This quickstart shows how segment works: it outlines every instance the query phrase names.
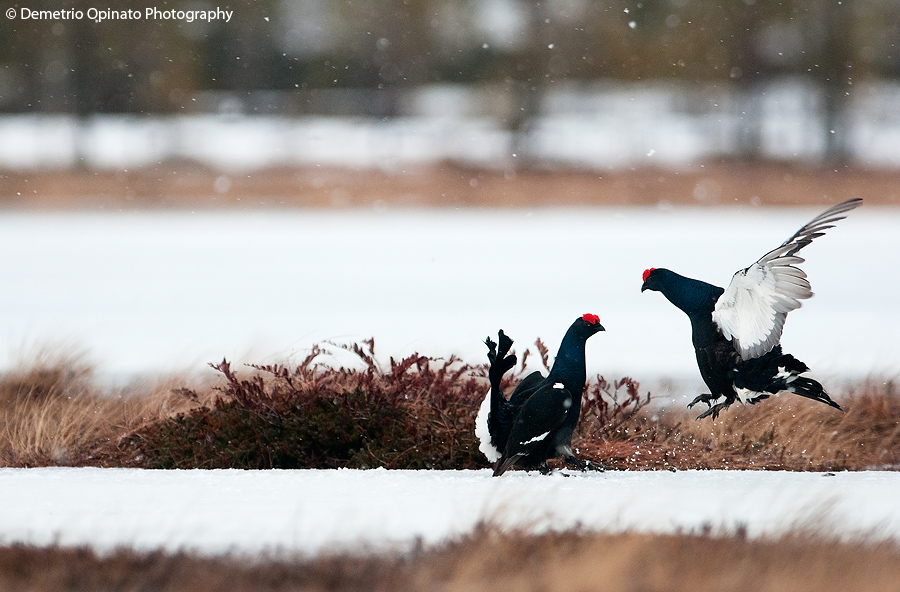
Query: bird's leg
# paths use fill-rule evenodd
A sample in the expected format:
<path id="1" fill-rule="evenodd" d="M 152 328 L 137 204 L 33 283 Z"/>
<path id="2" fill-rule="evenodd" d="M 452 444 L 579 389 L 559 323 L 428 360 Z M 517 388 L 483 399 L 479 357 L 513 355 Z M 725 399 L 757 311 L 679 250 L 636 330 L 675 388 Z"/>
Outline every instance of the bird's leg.
<path id="1" fill-rule="evenodd" d="M 608 466 L 588 460 L 581 459 L 573 455 L 563 457 L 565 464 L 583 472 L 590 471 L 597 471 L 602 472 L 608 470 L 614 470 L 614 467 Z"/>
<path id="2" fill-rule="evenodd" d="M 557 448 L 557 452 L 562 456 L 563 460 L 567 467 L 571 467 L 583 472 L 590 470 L 595 471 L 602 471 L 614 468 L 600 464 L 578 458 L 574 453 L 570 445 L 565 445 Z"/>
<path id="3" fill-rule="evenodd" d="M 696 404 L 701 402 L 706 404 L 711 407 L 712 405 L 711 401 L 713 401 L 719 398 L 718 396 L 715 396 L 710 393 L 706 393 L 699 395 L 690 402 L 686 407 L 691 408 Z"/>
<path id="4" fill-rule="evenodd" d="M 573 454 L 568 456 L 564 456 L 563 459 L 564 463 L 568 466 L 570 466 L 580 471 L 586 471 L 590 462 L 576 457 Z"/>
<path id="5" fill-rule="evenodd" d="M 719 412 L 727 408 L 734 402 L 730 400 L 726 400 L 726 401 L 712 406 L 696 418 L 699 420 L 711 415 L 714 421 L 717 417 Z"/>

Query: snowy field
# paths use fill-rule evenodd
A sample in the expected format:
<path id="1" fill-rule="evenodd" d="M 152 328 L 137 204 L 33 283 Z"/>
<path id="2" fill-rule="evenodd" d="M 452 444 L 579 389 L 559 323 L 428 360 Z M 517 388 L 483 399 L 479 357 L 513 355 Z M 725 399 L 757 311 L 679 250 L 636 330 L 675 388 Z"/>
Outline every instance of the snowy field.
<path id="1" fill-rule="evenodd" d="M 302 357 L 311 344 L 327 339 L 344 342 L 375 336 L 381 359 L 418 352 L 483 361 L 483 338 L 502 327 L 524 348 L 540 335 L 554 350 L 571 320 L 586 312 L 597 312 L 607 329 L 588 343 L 590 371 L 645 380 L 669 377 L 697 380 L 686 317 L 656 293 L 640 294 L 641 272 L 648 266 L 666 267 L 724 285 L 734 272 L 777 245 L 818 212 L 812 209 L 732 209 L 637 209 L 442 211 L 123 213 L 4 213 L 0 218 L 0 358 L 8 367 L 39 345 L 59 342 L 85 347 L 103 374 L 114 377 L 203 369 L 204 363 L 225 357 L 260 362 Z M 810 525 L 829 535 L 874 534 L 900 539 L 900 473 L 675 472 L 615 472 L 570 476 L 515 473 L 494 480 L 488 471 L 155 471 L 52 468 L 0 471 L 0 542 L 87 544 L 106 550 L 122 545 L 143 549 L 193 549 L 206 553 L 270 551 L 312 553 L 324 550 L 403 549 L 464 534 L 482 520 L 534 530 L 580 526 L 600 530 L 672 531 L 745 528 L 752 537 Z M 788 318 L 784 346 L 810 364 L 824 384 L 874 373 L 897 375 L 900 277 L 893 271 L 900 248 L 900 210 L 862 207 L 804 252 L 816 296 Z"/>
<path id="2" fill-rule="evenodd" d="M 697 532 L 710 527 L 715 532 L 745 529 L 749 536 L 774 535 L 802 527 L 834 537 L 862 535 L 900 539 L 900 506 L 896 502 L 900 472 L 814 473 L 725 471 L 619 472 L 546 476 L 516 472 L 492 479 L 489 470 L 469 471 L 304 470 L 288 471 L 158 471 L 51 468 L 47 469 L 0 469 L 0 541 L 38 544 L 89 545 L 104 551 L 123 545 L 140 549 L 189 549 L 207 553 L 314 553 L 318 551 L 408 549 L 418 542 L 431 544 L 470 532 L 480 520 L 535 532 L 576 527 L 600 531 Z"/>
<path id="3" fill-rule="evenodd" d="M 329 212 L 287 211 L 175 213 L 3 213 L 0 217 L 0 363 L 7 368 L 45 344 L 62 343 L 85 348 L 102 373 L 116 378 L 145 373 L 202 370 L 207 362 L 223 359 L 258 362 L 301 359 L 312 344 L 324 340 L 348 342 L 374 336 L 381 360 L 418 352 L 435 356 L 455 354 L 474 364 L 485 360 L 483 339 L 503 328 L 522 350 L 540 336 L 554 352 L 571 320 L 587 311 L 598 314 L 607 330 L 588 342 L 588 370 L 612 377 L 697 379 L 687 318 L 657 293 L 640 293 L 641 273 L 647 267 L 665 267 L 724 286 L 735 272 L 780 243 L 819 211 L 815 209 L 724 209 L 637 209 Z M 825 382 L 877 373 L 895 376 L 900 358 L 895 336 L 900 334 L 900 275 L 895 272 L 900 247 L 900 211 L 863 206 L 803 252 L 816 296 L 788 318 L 783 343 Z"/>

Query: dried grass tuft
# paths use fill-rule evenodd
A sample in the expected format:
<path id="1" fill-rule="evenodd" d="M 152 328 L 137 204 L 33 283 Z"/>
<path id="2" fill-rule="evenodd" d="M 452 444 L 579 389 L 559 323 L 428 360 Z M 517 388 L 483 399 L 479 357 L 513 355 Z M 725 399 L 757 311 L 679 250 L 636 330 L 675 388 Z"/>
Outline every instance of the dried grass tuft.
<path id="1" fill-rule="evenodd" d="M 60 348 L 45 348 L 34 354 L 30 363 L 21 362 L 20 366 L 0 377 L 0 466 L 21 467 L 30 466 L 103 465 L 111 443 L 138 428 L 189 408 L 184 399 L 176 396 L 172 389 L 184 379 L 172 378 L 134 384 L 114 390 L 100 386 L 86 355 L 76 349 Z"/>
<path id="2" fill-rule="evenodd" d="M 310 558 L 249 560 L 232 557 L 199 557 L 184 553 L 144 553 L 122 550 L 101 557 L 88 549 L 38 548 L 24 546 L 0 547 L 0 591 L 25 590 L 35 591 L 154 590 L 164 592 L 232 590 L 236 592 L 265 591 L 347 591 L 356 590 L 400 592 L 424 590 L 477 592 L 618 590 L 622 592 L 665 591 L 678 592 L 763 592 L 789 590 L 797 592 L 875 592 L 895 590 L 900 576 L 900 549 L 895 542 L 841 541 L 795 533 L 773 539 L 749 540 L 742 535 L 716 536 L 701 534 L 665 535 L 629 533 L 620 534 L 554 533 L 534 536 L 485 526 L 453 542 L 400 555 L 326 555 Z"/>
<path id="3" fill-rule="evenodd" d="M 900 469 L 900 394 L 894 381 L 868 380 L 851 387 L 839 399 L 844 413 L 818 403 L 790 395 L 772 398 L 753 406 L 735 405 L 714 421 L 695 419 L 696 411 L 669 408 L 650 412 L 645 410 L 631 421 L 621 426 L 613 437 L 603 442 L 590 442 L 591 453 L 606 458 L 613 464 L 627 468 L 729 469 L 807 470 L 818 471 L 881 469 L 892 470 Z"/>

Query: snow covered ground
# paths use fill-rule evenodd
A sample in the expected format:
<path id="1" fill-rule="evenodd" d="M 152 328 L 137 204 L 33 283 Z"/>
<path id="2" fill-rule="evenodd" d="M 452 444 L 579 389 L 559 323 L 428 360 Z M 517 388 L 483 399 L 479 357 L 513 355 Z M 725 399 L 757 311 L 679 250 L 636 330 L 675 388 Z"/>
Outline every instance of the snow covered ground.
<path id="1" fill-rule="evenodd" d="M 326 339 L 344 342 L 374 336 L 382 359 L 418 351 L 434 355 L 457 354 L 474 363 L 485 359 L 482 339 L 502 327 L 524 347 L 540 336 L 554 349 L 571 320 L 586 312 L 597 312 L 608 330 L 588 342 L 590 371 L 639 378 L 696 377 L 687 319 L 656 293 L 640 294 L 640 274 L 647 266 L 667 267 L 720 284 L 791 234 L 818 211 L 807 209 L 633 209 L 458 211 L 119 213 L 4 213 L 0 218 L 0 358 L 7 367 L 32 347 L 57 341 L 85 346 L 104 372 L 114 375 L 202 369 L 204 362 L 223 358 L 262 361 L 301 357 L 311 344 Z M 614 472 L 566 477 L 516 473 L 494 480 L 488 471 L 153 471 L 56 468 L 0 471 L 0 541 L 175 549 L 190 548 L 207 553 L 277 551 L 312 553 L 326 549 L 407 548 L 418 540 L 431 543 L 468 532 L 481 520 L 536 530 L 581 525 L 591 529 L 656 531 L 746 527 L 751 537 L 811 525 L 829 534 L 871 533 L 900 539 L 899 473 L 873 472 L 835 474 L 752 472 Z M 825 383 L 879 371 L 897 375 L 900 277 L 893 271 L 900 248 L 900 210 L 862 207 L 804 252 L 816 297 L 788 318 L 784 346 L 807 362 Z"/>
<path id="2" fill-rule="evenodd" d="M 613 377 L 697 379 L 687 318 L 657 293 L 640 293 L 641 273 L 647 267 L 665 267 L 724 286 L 735 272 L 779 244 L 819 211 L 812 209 L 565 209 L 473 211 L 278 211 L 178 213 L 2 213 L 0 223 L 0 367 L 8 367 L 38 346 L 60 342 L 85 347 L 102 372 L 114 376 L 203 369 L 206 362 L 227 359 L 265 362 L 303 356 L 312 344 L 324 340 L 347 342 L 374 336 L 382 360 L 418 352 L 436 356 L 459 355 L 474 364 L 485 360 L 484 338 L 502 328 L 515 339 L 520 351 L 540 336 L 554 352 L 571 320 L 588 311 L 598 314 L 607 330 L 588 343 L 588 370 Z M 900 331 L 900 275 L 894 271 L 900 247 L 900 211 L 863 206 L 803 252 L 816 296 L 787 318 L 784 347 L 808 363 L 824 382 L 880 373 L 896 376 L 900 354 L 895 341 Z"/>
<path id="3" fill-rule="evenodd" d="M 405 549 L 419 541 L 430 544 L 470 532 L 480 520 L 536 532 L 580 526 L 591 530 L 660 532 L 745 529 L 749 536 L 771 535 L 802 527 L 835 536 L 870 535 L 900 539 L 900 506 L 896 502 L 900 472 L 818 473 L 725 471 L 621 472 L 546 476 L 516 472 L 492 479 L 489 470 L 469 471 L 304 470 L 288 471 L 160 471 L 52 468 L 48 469 L 0 469 L 0 543 L 25 542 L 36 544 L 89 545 L 104 551 L 123 545 L 141 549 L 193 549 L 204 553 L 315 552 L 326 550 Z"/>

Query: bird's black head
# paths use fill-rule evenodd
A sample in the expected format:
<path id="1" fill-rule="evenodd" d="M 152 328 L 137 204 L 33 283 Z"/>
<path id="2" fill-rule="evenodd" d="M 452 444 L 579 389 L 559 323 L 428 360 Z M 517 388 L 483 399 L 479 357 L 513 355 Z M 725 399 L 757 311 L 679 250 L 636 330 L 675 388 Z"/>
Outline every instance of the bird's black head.
<path id="1" fill-rule="evenodd" d="M 660 292 L 674 305 L 689 315 L 698 312 L 711 312 L 717 299 L 723 293 L 723 289 L 708 283 L 682 276 L 665 268 L 649 268 L 643 272 L 643 282 L 641 291 L 651 290 Z"/>
<path id="2" fill-rule="evenodd" d="M 643 283 L 641 289 L 642 292 L 648 290 L 661 291 L 662 289 L 661 285 L 664 280 L 664 275 L 668 270 L 665 269 L 649 268 L 642 273 Z"/>
<path id="3" fill-rule="evenodd" d="M 585 351 L 586 341 L 595 334 L 605 329 L 596 315 L 588 313 L 577 318 L 571 325 L 564 336 L 547 380 L 563 382 L 571 392 L 581 392 L 585 382 Z"/>
<path id="4" fill-rule="evenodd" d="M 605 329 L 600 322 L 599 317 L 594 314 L 588 313 L 575 320 L 574 326 L 581 328 L 588 336 L 590 336 L 600 331 L 605 331 Z"/>

